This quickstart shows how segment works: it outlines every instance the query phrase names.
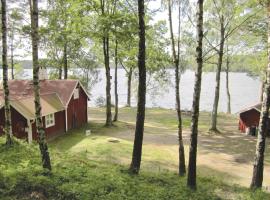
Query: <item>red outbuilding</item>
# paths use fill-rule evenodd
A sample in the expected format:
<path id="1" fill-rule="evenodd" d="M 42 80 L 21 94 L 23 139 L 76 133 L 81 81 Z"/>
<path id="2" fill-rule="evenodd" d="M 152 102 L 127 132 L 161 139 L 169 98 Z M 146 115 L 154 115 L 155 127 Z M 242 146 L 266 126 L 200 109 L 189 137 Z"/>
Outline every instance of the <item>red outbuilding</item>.
<path id="1" fill-rule="evenodd" d="M 258 103 L 243 110 L 239 112 L 239 130 L 244 133 L 256 134 L 255 133 L 259 125 L 261 108 L 262 104 L 260 103 Z M 270 136 L 269 132 L 269 130 L 267 135 Z"/>
<path id="2" fill-rule="evenodd" d="M 78 80 L 40 80 L 40 99 L 41 101 L 43 122 L 47 139 L 52 138 L 71 129 L 79 127 L 87 123 L 88 120 L 87 105 L 89 97 L 87 92 Z M 12 132 L 16 137 L 30 141 L 38 139 L 36 127 L 35 115 L 33 82 L 29 80 L 10 80 L 8 84 L 10 92 L 11 117 L 12 127 Z M 0 134 L 3 134 L 3 130 L 5 118 L 4 109 L 4 100 L 3 89 L 0 88 Z"/>

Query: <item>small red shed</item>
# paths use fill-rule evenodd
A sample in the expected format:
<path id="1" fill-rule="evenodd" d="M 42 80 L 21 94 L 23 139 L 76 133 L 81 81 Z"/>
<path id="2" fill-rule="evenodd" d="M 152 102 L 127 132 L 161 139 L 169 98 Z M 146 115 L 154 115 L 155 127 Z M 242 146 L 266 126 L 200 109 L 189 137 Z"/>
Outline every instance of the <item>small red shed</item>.
<path id="1" fill-rule="evenodd" d="M 82 85 L 78 80 L 40 80 L 40 95 L 42 110 L 42 114 L 46 137 L 48 138 L 52 138 L 71 129 L 79 127 L 88 122 L 87 104 L 89 99 L 89 95 Z M 33 83 L 29 80 L 10 80 L 9 83 L 11 112 L 12 132 L 16 137 L 30 141 L 38 139 L 35 121 L 35 111 L 34 102 Z M 4 121 L 5 117 L 3 104 L 4 104 L 3 90 L 0 88 L 0 135 L 3 134 Z"/>
<path id="2" fill-rule="evenodd" d="M 239 113 L 239 130 L 244 133 L 250 132 L 248 131 L 251 129 L 255 130 L 258 128 L 260 119 L 261 108 L 262 104 L 260 103 L 259 103 L 252 106 L 246 108 L 237 113 Z M 270 136 L 270 133 L 269 130 L 267 135 Z"/>
<path id="3" fill-rule="evenodd" d="M 239 112 L 239 130 L 244 133 L 248 130 L 246 129 L 254 126 L 257 127 L 258 127 L 260 118 L 261 104 L 262 103 L 259 103 L 244 109 Z"/>

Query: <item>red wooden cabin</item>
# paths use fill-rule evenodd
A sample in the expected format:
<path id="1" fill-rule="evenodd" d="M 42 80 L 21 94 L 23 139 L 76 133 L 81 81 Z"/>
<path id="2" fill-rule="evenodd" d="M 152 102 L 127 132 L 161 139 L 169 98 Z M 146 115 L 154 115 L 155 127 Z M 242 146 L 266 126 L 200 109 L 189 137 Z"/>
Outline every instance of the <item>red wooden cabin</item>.
<path id="1" fill-rule="evenodd" d="M 87 123 L 88 120 L 87 105 L 89 97 L 86 91 L 82 85 L 78 80 L 40 80 L 40 95 L 41 101 L 43 122 L 45 129 L 46 138 L 52 138 L 71 129 L 79 127 Z M 12 132 L 17 138 L 26 139 L 31 143 L 32 139 L 37 140 L 37 134 L 35 120 L 35 111 L 34 102 L 33 85 L 32 81 L 28 80 L 10 80 L 9 82 L 10 98 L 11 112 Z M 4 103 L 3 90 L 0 88 L 0 134 L 3 134 L 4 121 L 5 117 L 4 110 Z"/>
<path id="2" fill-rule="evenodd" d="M 252 129 L 257 129 L 259 125 L 260 117 L 261 107 L 261 103 L 258 103 L 243 110 L 239 112 L 239 130 L 244 133 L 247 133 L 249 129 L 254 128 Z M 270 136 L 270 133 L 269 130 L 267 135 Z"/>

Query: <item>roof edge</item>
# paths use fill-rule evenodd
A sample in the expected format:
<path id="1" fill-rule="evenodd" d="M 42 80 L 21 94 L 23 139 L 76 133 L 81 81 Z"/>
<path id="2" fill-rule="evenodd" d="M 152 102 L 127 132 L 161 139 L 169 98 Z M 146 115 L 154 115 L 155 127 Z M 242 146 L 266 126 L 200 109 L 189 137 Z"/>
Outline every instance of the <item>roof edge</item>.
<path id="1" fill-rule="evenodd" d="M 261 112 L 261 110 L 256 107 L 262 103 L 258 103 L 256 104 L 255 104 L 246 108 L 241 110 L 236 113 L 239 114 L 240 114 L 249 110 L 252 110 L 253 109 L 259 112 Z"/>
<path id="2" fill-rule="evenodd" d="M 77 83 L 76 84 L 74 88 L 73 89 L 68 101 L 67 101 L 66 105 L 63 106 L 67 107 L 73 95 L 74 91 L 79 83 L 80 86 L 83 90 L 89 100 L 90 100 L 90 97 L 88 93 L 82 84 L 79 80 L 76 80 Z"/>
<path id="3" fill-rule="evenodd" d="M 80 81 L 78 81 L 81 87 L 87 96 L 88 98 L 88 100 L 90 100 L 90 96 L 86 89 L 85 88 Z"/>
<path id="4" fill-rule="evenodd" d="M 29 118 L 22 113 L 17 107 L 16 109 L 16 105 L 15 107 L 11 101 L 10 104 L 18 113 L 20 113 L 26 120 L 30 120 L 34 118 Z"/>

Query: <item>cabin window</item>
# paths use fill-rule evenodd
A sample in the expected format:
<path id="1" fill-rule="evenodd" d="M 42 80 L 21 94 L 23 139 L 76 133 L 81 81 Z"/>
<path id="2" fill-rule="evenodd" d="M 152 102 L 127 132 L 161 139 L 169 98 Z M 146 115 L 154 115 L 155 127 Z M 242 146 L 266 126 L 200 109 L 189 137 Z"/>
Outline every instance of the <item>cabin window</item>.
<path id="1" fill-rule="evenodd" d="M 47 128 L 55 125 L 55 119 L 54 114 L 50 114 L 46 116 L 45 115 L 46 127 Z"/>
<path id="2" fill-rule="evenodd" d="M 76 88 L 74 91 L 74 99 L 78 99 L 79 97 L 79 88 Z"/>

